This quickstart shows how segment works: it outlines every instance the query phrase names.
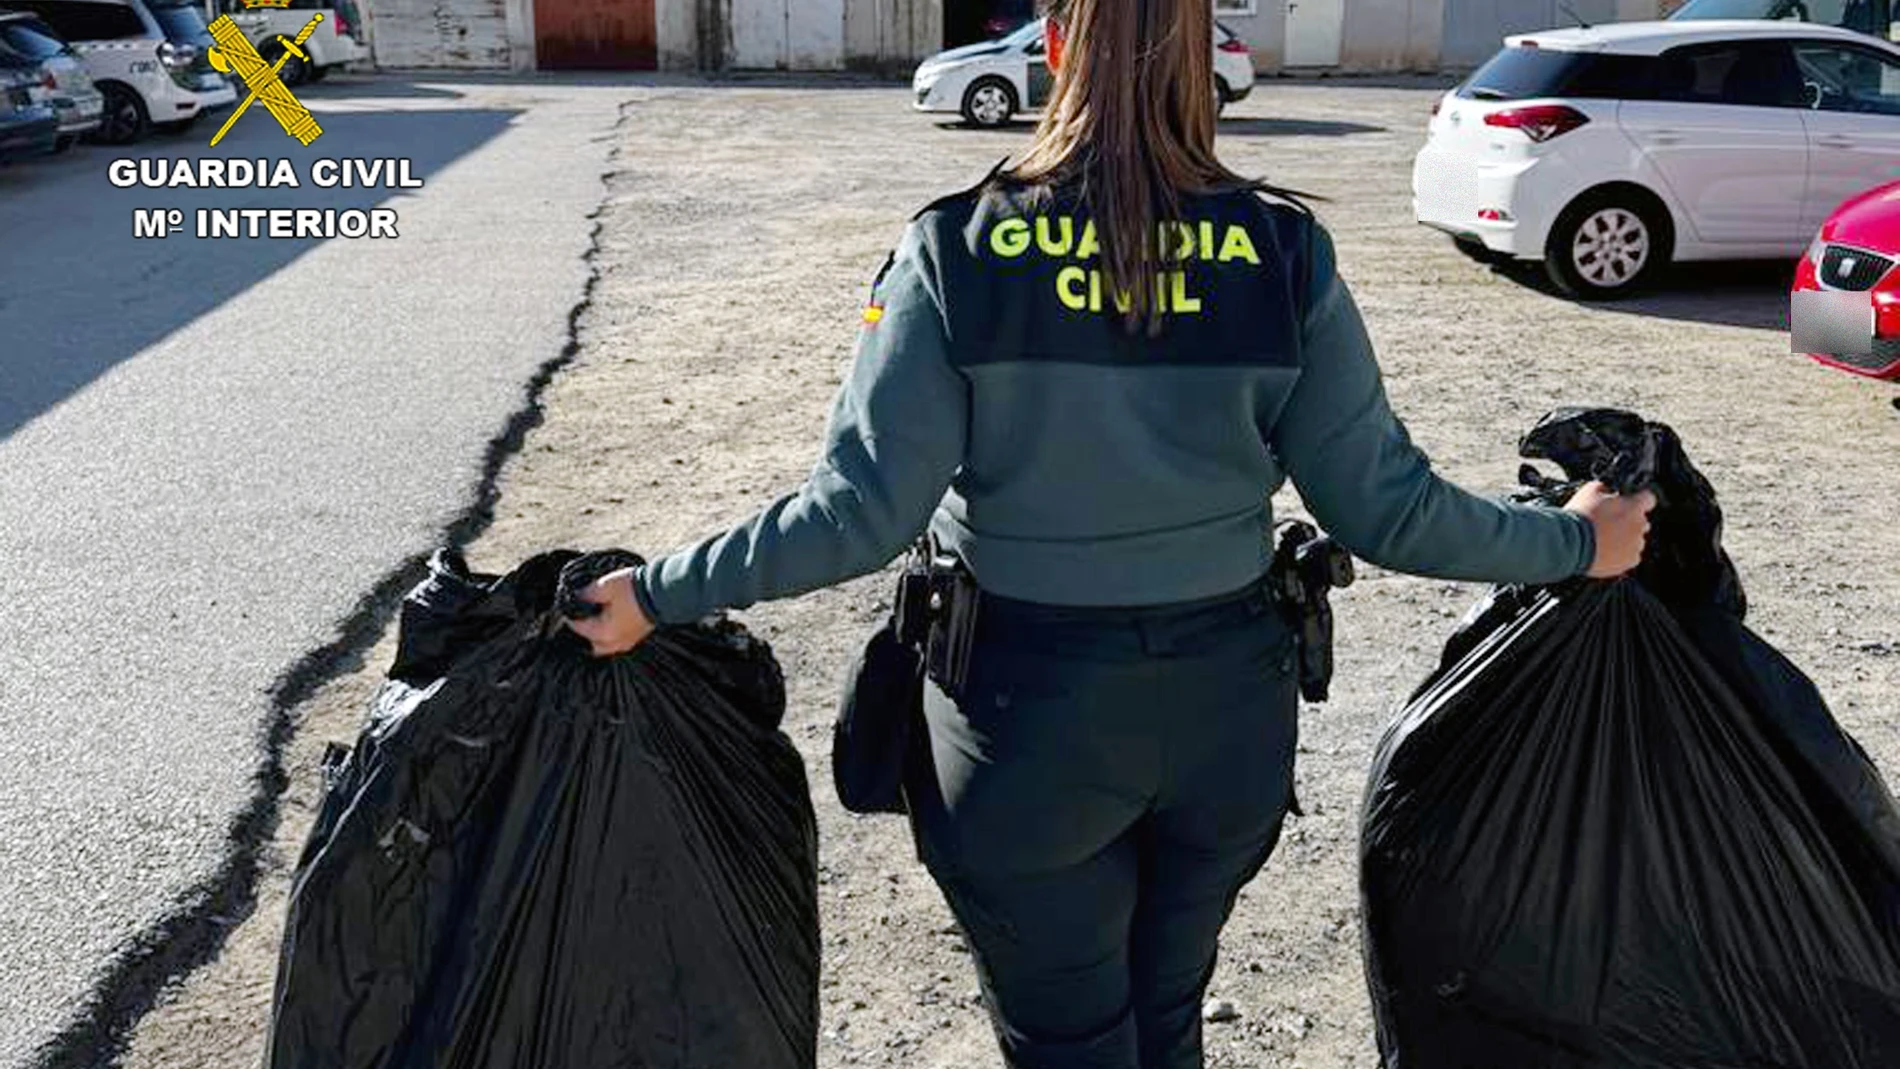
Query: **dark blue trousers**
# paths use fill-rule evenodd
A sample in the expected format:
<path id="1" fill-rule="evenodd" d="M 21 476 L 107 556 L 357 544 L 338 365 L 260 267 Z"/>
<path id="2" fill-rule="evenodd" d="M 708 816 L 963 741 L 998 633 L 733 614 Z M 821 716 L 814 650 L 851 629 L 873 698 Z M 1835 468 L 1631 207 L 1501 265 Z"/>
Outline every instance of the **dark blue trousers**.
<path id="1" fill-rule="evenodd" d="M 985 596 L 962 701 L 927 688 L 930 753 L 913 764 L 907 787 L 918 850 L 967 936 L 1005 1059 L 1017 1069 L 1201 1069 L 1201 1002 L 1214 967 L 1218 936 L 1241 887 L 1259 871 L 1275 844 L 1291 799 L 1298 716 L 1293 637 L 1259 592 L 1178 605 L 1124 610 L 1044 606 Z"/>

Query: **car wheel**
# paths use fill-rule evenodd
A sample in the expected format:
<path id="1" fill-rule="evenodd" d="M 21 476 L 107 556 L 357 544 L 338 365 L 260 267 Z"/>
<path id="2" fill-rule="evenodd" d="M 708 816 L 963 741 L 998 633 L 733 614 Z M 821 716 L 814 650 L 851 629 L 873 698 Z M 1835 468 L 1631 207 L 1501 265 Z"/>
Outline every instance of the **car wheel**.
<path id="1" fill-rule="evenodd" d="M 976 126 L 988 128 L 999 127 L 1009 122 L 1017 110 L 1016 90 L 1005 80 L 995 77 L 985 77 L 974 82 L 965 93 L 961 111 L 966 122 Z"/>
<path id="2" fill-rule="evenodd" d="M 310 64 L 304 59 L 292 53 L 284 62 L 279 72 L 280 81 L 287 87 L 295 88 L 304 84 L 310 80 Z M 260 56 L 274 65 L 279 58 L 285 55 L 285 49 L 279 44 L 271 48 L 260 51 Z"/>
<path id="3" fill-rule="evenodd" d="M 1584 300 L 1613 300 L 1637 292 L 1669 261 L 1671 241 L 1665 214 L 1655 202 L 1625 190 L 1583 197 L 1566 209 L 1553 227 L 1546 244 L 1545 269 L 1553 283 L 1567 295 Z"/>
<path id="4" fill-rule="evenodd" d="M 69 151 L 73 146 L 78 138 L 74 135 L 62 135 L 56 139 L 54 150 L 54 154 L 63 154 Z"/>
<path id="5" fill-rule="evenodd" d="M 149 128 L 149 117 L 141 98 L 128 87 L 107 82 L 99 87 L 104 98 L 103 122 L 93 136 L 101 143 L 116 145 L 134 142 L 143 137 Z"/>
<path id="6" fill-rule="evenodd" d="M 313 83 L 323 81 L 330 71 L 330 67 L 326 66 L 317 66 L 313 65 L 308 68 L 308 80 Z"/>

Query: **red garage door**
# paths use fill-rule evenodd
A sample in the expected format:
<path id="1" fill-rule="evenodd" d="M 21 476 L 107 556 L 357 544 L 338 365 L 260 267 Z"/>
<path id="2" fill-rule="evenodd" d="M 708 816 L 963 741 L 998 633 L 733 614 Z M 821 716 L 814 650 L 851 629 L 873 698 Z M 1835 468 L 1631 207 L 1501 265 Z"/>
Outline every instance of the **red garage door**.
<path id="1" fill-rule="evenodd" d="M 544 69 L 622 69 L 653 70 L 657 64 L 656 32 L 654 0 L 534 0 L 537 67 Z"/>

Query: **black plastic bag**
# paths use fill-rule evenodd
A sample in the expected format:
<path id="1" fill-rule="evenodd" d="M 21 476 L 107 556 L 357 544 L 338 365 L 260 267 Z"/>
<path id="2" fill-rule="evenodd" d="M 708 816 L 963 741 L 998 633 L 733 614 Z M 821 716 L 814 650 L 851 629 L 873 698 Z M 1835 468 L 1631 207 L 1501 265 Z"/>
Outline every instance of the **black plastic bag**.
<path id="1" fill-rule="evenodd" d="M 471 575 L 458 557 L 444 552 L 402 606 L 398 655 L 355 748 L 330 753 L 328 789 L 296 871 L 278 975 L 267 1063 L 272 1069 L 591 1069 L 608 1066 L 647 1069 L 805 1069 L 815 1063 L 819 950 L 816 899 L 816 831 L 802 759 L 777 728 L 784 708 L 782 677 L 768 647 L 728 621 L 662 629 L 629 655 L 596 661 L 551 610 L 591 562 L 568 552 L 534 558 L 506 578 Z"/>
<path id="2" fill-rule="evenodd" d="M 1524 475 L 1544 500 L 1561 501 L 1583 477 L 1611 476 L 1626 489 L 1651 484 L 1661 497 L 1644 566 L 1624 581 L 1496 588 L 1465 619 L 1439 666 L 1388 729 L 1377 750 L 1363 816 L 1361 852 L 1366 958 L 1381 1051 L 1389 1069 L 1567 1069 L 1577 1067 L 1851 1069 L 1900 1066 L 1900 815 L 1872 763 L 1836 723 L 1809 679 L 1744 626 L 1741 585 L 1720 542 L 1720 508 L 1669 429 L 1609 410 L 1563 410 L 1539 424 L 1520 451 L 1562 462 L 1567 482 Z"/>

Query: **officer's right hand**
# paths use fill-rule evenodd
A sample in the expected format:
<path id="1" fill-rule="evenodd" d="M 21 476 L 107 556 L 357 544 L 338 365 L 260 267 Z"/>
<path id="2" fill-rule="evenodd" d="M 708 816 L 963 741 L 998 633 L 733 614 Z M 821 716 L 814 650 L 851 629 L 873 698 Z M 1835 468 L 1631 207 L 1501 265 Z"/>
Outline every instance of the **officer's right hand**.
<path id="1" fill-rule="evenodd" d="M 1630 496 L 1617 495 L 1601 482 L 1592 481 L 1580 488 L 1565 506 L 1566 510 L 1580 513 L 1590 520 L 1595 531 L 1596 556 L 1587 574 L 1592 578 L 1605 579 L 1617 577 L 1633 569 L 1640 563 L 1649 530 L 1648 514 L 1656 505 L 1655 494 L 1646 490 Z"/>

